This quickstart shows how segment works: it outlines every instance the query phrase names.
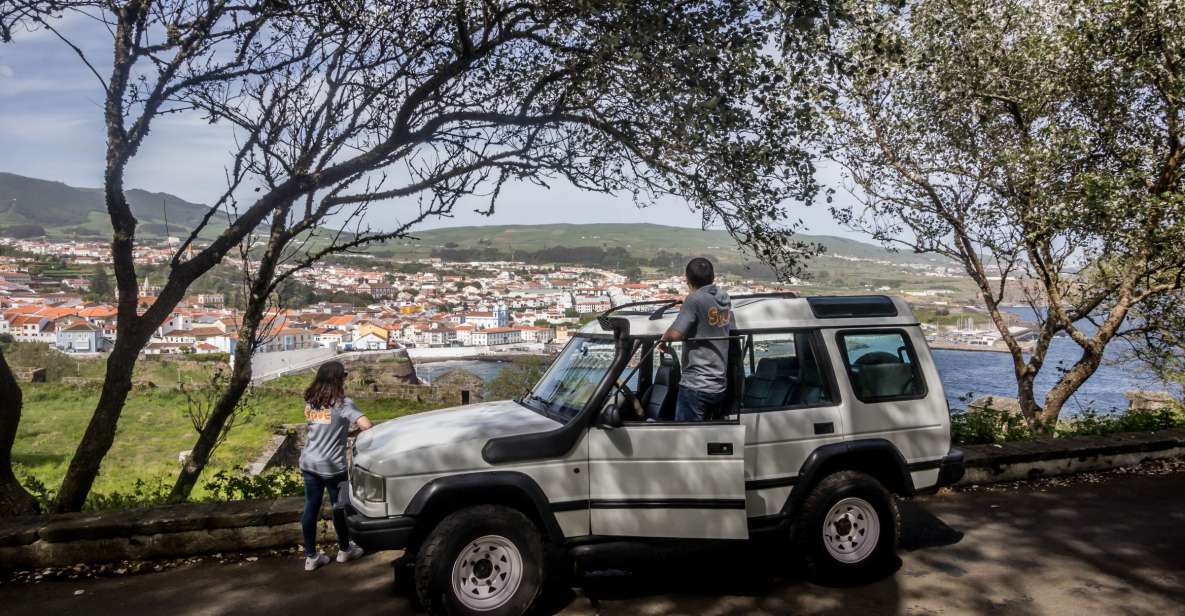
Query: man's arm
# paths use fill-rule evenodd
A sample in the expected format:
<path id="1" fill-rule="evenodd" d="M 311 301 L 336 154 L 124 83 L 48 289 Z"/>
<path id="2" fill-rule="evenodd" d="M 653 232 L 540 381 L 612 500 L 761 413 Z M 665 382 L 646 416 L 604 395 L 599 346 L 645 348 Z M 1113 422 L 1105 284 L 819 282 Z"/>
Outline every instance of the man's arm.
<path id="1" fill-rule="evenodd" d="M 679 342 L 685 340 L 695 321 L 695 309 L 690 301 L 685 300 L 676 318 L 672 324 L 664 333 L 660 339 L 658 345 L 659 350 L 664 352 L 667 351 L 669 342 Z"/>
<path id="2" fill-rule="evenodd" d="M 357 419 L 356 424 L 360 432 L 361 431 L 365 431 L 370 429 L 373 427 L 373 423 L 364 415 Z"/>

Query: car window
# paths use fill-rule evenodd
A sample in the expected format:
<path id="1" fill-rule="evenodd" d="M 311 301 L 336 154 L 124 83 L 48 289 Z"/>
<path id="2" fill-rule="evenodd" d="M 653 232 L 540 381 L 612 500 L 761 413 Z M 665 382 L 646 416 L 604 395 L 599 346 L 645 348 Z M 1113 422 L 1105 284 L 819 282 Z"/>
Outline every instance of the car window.
<path id="1" fill-rule="evenodd" d="M 872 402 L 920 397 L 925 395 L 925 385 L 917 365 L 916 355 L 904 333 L 899 331 L 840 333 L 838 337 L 854 392 L 861 401 Z"/>
<path id="2" fill-rule="evenodd" d="M 781 408 L 820 404 L 834 400 L 829 384 L 831 380 L 825 379 L 820 364 L 816 359 L 810 343 L 811 332 L 786 332 L 748 335 L 745 341 L 745 384 L 741 407 L 748 410 Z"/>

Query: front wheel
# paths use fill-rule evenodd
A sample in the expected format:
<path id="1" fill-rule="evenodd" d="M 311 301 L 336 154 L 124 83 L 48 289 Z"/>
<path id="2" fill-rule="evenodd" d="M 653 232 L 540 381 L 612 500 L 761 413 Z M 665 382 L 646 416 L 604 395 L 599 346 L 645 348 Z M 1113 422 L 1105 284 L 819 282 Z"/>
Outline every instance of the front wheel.
<path id="1" fill-rule="evenodd" d="M 804 502 L 793 528 L 794 543 L 805 559 L 809 573 L 819 581 L 841 585 L 857 584 L 887 575 L 896 561 L 896 548 L 900 527 L 900 514 L 893 496 L 874 477 L 855 471 L 842 471 L 828 476 L 818 483 Z"/>
<path id="2" fill-rule="evenodd" d="M 429 613 L 502 616 L 526 614 L 543 588 L 545 561 L 542 538 L 533 522 L 517 510 L 503 506 L 483 505 L 457 511 L 444 518 L 431 532 L 420 549 L 415 570 L 417 596 Z"/>

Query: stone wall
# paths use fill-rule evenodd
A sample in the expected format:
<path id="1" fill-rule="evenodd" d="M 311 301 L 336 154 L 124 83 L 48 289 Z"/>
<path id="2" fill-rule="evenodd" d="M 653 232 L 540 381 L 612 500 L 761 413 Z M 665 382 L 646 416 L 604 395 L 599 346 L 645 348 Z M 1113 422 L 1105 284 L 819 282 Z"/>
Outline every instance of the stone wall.
<path id="1" fill-rule="evenodd" d="M 182 557 L 201 554 L 291 547 L 301 542 L 300 521 L 303 497 L 290 497 L 271 500 L 176 505 L 109 512 L 65 514 L 41 517 L 0 520 L 0 569 L 22 569 L 129 560 Z"/>

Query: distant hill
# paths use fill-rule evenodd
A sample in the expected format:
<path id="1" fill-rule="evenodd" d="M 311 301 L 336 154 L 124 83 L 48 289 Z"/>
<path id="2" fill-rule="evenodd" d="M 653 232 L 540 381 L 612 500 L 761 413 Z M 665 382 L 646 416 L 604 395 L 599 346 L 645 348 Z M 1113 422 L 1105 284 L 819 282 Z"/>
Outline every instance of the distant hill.
<path id="1" fill-rule="evenodd" d="M 553 224 L 456 227 L 413 232 L 417 240 L 403 240 L 373 249 L 377 253 L 390 253 L 394 255 L 425 256 L 443 249 L 461 249 L 492 248 L 509 255 L 516 251 L 533 251 L 560 246 L 566 247 L 591 246 L 623 250 L 634 256 L 650 257 L 662 251 L 686 255 L 705 254 L 736 263 L 747 260 L 733 239 L 725 231 L 669 226 L 646 223 L 613 223 L 609 224 Z M 940 257 L 903 252 L 892 252 L 881 246 L 836 236 L 798 234 L 794 239 L 821 244 L 826 250 L 824 259 L 843 257 L 880 260 L 896 264 L 944 264 L 950 262 Z"/>
<path id="2" fill-rule="evenodd" d="M 110 226 L 102 190 L 98 188 L 82 188 L 69 186 L 63 183 L 0 172 L 0 235 L 4 228 L 22 228 L 27 232 L 30 228 L 42 227 L 49 236 L 110 236 Z M 169 231 L 175 235 L 193 228 L 208 210 L 207 206 L 190 202 L 170 194 L 131 189 L 125 192 L 133 213 L 140 222 L 138 233 L 148 236 L 161 237 L 166 235 L 166 211 Z"/>

